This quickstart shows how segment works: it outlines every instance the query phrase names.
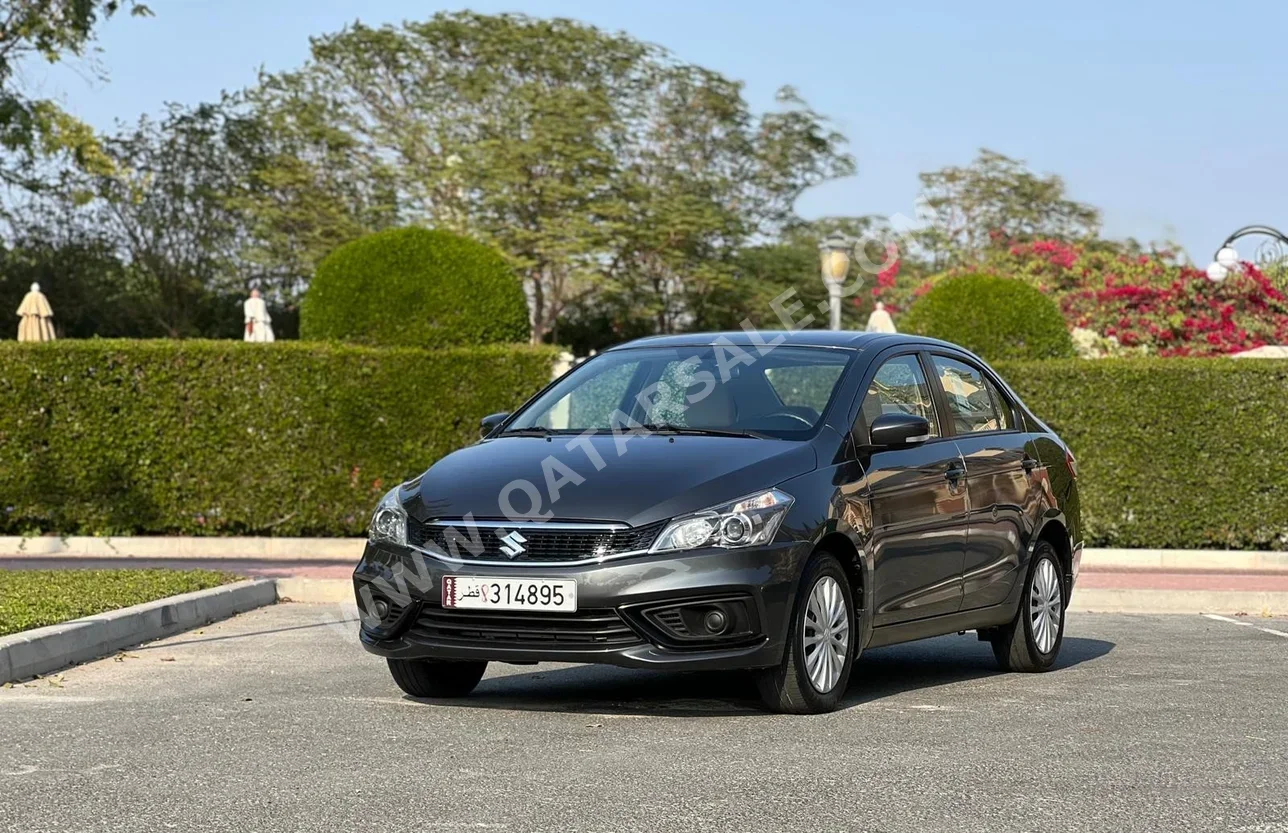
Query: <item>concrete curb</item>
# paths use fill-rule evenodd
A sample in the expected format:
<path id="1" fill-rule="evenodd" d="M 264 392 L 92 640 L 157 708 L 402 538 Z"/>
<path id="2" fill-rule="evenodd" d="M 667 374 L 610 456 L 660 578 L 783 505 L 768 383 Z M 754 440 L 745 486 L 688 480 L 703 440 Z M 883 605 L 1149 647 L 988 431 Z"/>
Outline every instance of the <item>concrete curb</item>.
<path id="1" fill-rule="evenodd" d="M 1099 588 L 1075 588 L 1070 609 L 1074 611 L 1112 613 L 1155 614 L 1242 613 L 1254 615 L 1275 616 L 1288 615 L 1288 592 L 1276 591 L 1241 591 Z"/>
<path id="2" fill-rule="evenodd" d="M 0 637 L 0 683 L 15 681 L 47 673 L 69 665 L 95 659 L 128 647 L 168 636 L 278 601 L 275 582 L 261 579 L 240 582 L 162 599 L 60 624 Z"/>
<path id="3" fill-rule="evenodd" d="M 239 559 L 265 561 L 341 561 L 356 564 L 363 552 L 366 538 L 310 538 L 143 536 L 106 538 L 77 536 L 62 538 L 53 536 L 30 538 L 0 536 L 0 557 L 10 558 L 33 557 L 85 558 L 92 559 L 113 558 L 218 560 L 223 559 Z"/>
<path id="4" fill-rule="evenodd" d="M 1242 572 L 1288 572 L 1288 552 L 1274 551 L 1200 550 L 1136 549 L 1089 549 L 1084 551 L 1082 568 L 1094 570 L 1133 569 L 1172 571 L 1214 571 L 1227 573 Z"/>
<path id="5" fill-rule="evenodd" d="M 0 536 L 0 558 L 124 559 L 189 560 L 240 560 L 274 562 L 309 561 L 355 564 L 361 558 L 365 538 L 171 537 L 128 537 L 106 538 L 72 536 L 68 538 L 50 537 L 26 538 Z M 1270 572 L 1288 572 L 1288 551 L 1194 550 L 1091 548 L 1084 551 L 1082 567 L 1091 571 L 1122 569 L 1153 569 L 1169 571 Z"/>

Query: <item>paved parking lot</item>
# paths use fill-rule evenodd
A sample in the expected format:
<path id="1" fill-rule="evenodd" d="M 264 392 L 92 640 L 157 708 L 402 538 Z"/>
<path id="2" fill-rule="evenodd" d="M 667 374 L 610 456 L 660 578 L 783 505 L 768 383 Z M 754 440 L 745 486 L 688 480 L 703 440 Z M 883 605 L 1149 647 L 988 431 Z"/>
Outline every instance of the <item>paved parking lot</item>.
<path id="1" fill-rule="evenodd" d="M 0 691 L 0 831 L 308 831 L 444 829 L 519 831 L 682 830 L 814 831 L 1205 830 L 1288 833 L 1288 638 L 1209 618 L 1072 614 L 1062 667 L 1046 675 L 999 675 L 985 646 L 971 634 L 866 653 L 842 712 L 808 718 L 767 715 L 757 710 L 749 681 L 739 676 L 663 674 L 572 666 L 494 667 L 471 700 L 448 704 L 401 698 L 380 661 L 365 654 L 323 606 L 279 605 L 72 670 L 56 678 Z M 1284 620 L 1247 620 L 1287 633 Z"/>

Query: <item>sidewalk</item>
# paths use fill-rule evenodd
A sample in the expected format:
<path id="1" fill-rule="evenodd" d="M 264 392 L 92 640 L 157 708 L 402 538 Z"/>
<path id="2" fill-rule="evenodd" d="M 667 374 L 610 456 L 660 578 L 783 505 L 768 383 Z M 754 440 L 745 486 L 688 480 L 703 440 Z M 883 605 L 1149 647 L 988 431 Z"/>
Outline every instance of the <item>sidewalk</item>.
<path id="1" fill-rule="evenodd" d="M 46 569 L 163 568 L 224 570 L 249 577 L 279 579 L 279 593 L 296 601 L 340 603 L 352 601 L 351 573 L 364 545 L 361 539 L 161 538 L 97 539 L 28 539 L 21 549 L 16 538 L 0 538 L 0 569 Z M 1252 615 L 1288 615 L 1288 552 L 1087 549 L 1071 604 L 1074 610 L 1109 612 L 1167 613 L 1246 613 Z"/>

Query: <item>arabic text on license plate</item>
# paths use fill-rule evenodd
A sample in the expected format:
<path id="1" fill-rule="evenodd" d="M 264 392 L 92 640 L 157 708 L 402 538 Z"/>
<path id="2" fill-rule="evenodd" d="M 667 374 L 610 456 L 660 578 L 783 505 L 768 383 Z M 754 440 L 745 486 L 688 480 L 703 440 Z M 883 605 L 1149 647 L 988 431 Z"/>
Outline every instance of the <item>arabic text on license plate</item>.
<path id="1" fill-rule="evenodd" d="M 577 584 L 572 580 L 538 579 L 518 579 L 471 576 L 445 576 L 442 587 L 442 605 L 447 608 L 573 612 L 577 611 Z"/>

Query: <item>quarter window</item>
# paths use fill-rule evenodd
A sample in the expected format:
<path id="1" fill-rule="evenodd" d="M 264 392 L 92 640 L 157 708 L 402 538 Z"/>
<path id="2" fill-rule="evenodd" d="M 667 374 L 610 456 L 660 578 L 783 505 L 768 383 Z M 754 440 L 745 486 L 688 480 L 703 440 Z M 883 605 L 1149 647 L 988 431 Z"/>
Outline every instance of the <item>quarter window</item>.
<path id="1" fill-rule="evenodd" d="M 863 418 L 869 429 L 876 418 L 886 413 L 902 413 L 916 415 L 929 420 L 931 438 L 941 436 L 927 381 L 916 355 L 905 355 L 890 359 L 880 367 L 869 386 L 862 408 Z"/>
<path id="2" fill-rule="evenodd" d="M 949 414 L 953 420 L 956 434 L 965 434 L 1007 430 L 1013 427 L 1009 406 L 979 369 L 956 360 L 941 356 L 933 356 L 933 363 L 948 405 Z"/>

